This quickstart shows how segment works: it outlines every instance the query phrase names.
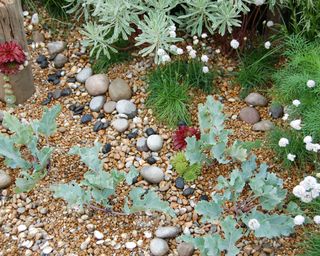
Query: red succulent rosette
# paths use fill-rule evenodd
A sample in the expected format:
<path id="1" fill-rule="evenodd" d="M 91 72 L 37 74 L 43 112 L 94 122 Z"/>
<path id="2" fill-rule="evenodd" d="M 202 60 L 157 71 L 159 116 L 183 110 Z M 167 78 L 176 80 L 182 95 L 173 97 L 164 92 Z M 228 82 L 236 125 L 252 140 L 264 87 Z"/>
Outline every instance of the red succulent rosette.
<path id="1" fill-rule="evenodd" d="M 188 136 L 189 137 L 195 136 L 198 141 L 200 138 L 200 133 L 198 129 L 192 127 L 184 126 L 180 126 L 178 130 L 177 129 L 173 135 L 173 141 L 174 149 L 177 150 L 184 150 L 187 144 L 185 140 Z"/>
<path id="2" fill-rule="evenodd" d="M 21 46 L 15 41 L 9 41 L 11 42 L 7 42 L 0 44 L 0 72 L 6 75 L 10 75 L 15 74 L 19 71 L 19 66 L 24 64 L 27 58 Z"/>

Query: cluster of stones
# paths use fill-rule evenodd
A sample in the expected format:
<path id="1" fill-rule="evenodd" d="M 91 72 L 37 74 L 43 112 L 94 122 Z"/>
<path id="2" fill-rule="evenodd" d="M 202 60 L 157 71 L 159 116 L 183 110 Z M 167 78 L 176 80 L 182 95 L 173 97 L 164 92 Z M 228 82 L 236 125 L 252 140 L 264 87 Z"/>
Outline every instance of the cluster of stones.
<path id="1" fill-rule="evenodd" d="M 251 93 L 245 98 L 245 102 L 246 102 L 248 106 L 243 108 L 240 112 L 239 116 L 240 120 L 241 120 L 252 125 L 252 130 L 257 131 L 268 131 L 274 129 L 274 125 L 272 121 L 268 120 L 261 120 L 261 117 L 259 112 L 256 107 L 266 107 L 268 106 L 268 102 L 267 98 L 262 95 L 258 93 Z M 275 119 L 280 118 L 283 116 L 284 111 L 282 106 L 281 105 L 271 104 L 269 111 L 270 116 Z"/>

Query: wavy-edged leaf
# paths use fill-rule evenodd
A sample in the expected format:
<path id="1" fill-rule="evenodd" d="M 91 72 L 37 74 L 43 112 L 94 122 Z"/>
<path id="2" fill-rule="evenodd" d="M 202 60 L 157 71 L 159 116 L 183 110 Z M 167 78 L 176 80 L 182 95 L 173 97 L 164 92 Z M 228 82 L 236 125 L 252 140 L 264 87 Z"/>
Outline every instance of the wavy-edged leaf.
<path id="1" fill-rule="evenodd" d="M 55 133 L 57 129 L 56 119 L 62 109 L 60 105 L 57 105 L 51 108 L 52 109 L 45 108 L 43 115 L 40 121 L 36 121 L 38 130 L 37 129 L 38 132 L 46 137 L 49 137 Z"/>
<path id="2" fill-rule="evenodd" d="M 212 223 L 218 220 L 220 217 L 223 210 L 219 204 L 215 202 L 200 201 L 197 205 L 196 204 L 195 210 L 198 214 L 202 215 L 202 219 L 200 219 L 204 222 Z"/>

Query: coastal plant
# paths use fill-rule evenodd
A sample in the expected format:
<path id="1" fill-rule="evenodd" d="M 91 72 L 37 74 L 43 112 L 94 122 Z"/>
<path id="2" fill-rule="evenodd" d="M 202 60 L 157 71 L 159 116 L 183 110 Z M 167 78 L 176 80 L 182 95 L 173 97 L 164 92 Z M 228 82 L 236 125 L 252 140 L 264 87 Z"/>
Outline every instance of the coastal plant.
<path id="1" fill-rule="evenodd" d="M 50 109 L 45 108 L 42 118 L 39 120 L 34 120 L 29 122 L 25 120 L 20 122 L 18 118 L 6 112 L 4 113 L 3 126 L 9 130 L 13 134 L 9 136 L 0 133 L 0 157 L 4 157 L 4 164 L 10 168 L 15 169 L 20 169 L 21 171 L 19 176 L 16 180 L 16 186 L 15 191 L 18 193 L 27 192 L 33 189 L 38 181 L 47 175 L 50 168 L 50 159 L 54 148 L 49 146 L 49 137 L 56 133 L 57 125 L 55 120 L 61 110 L 61 106 L 56 106 Z M 47 145 L 40 148 L 42 138 L 44 138 Z"/>
<path id="2" fill-rule="evenodd" d="M 218 231 L 209 233 L 204 236 L 198 236 L 184 235 L 180 237 L 181 240 L 191 243 L 200 251 L 202 256 L 215 255 L 220 255 L 225 252 L 228 255 L 237 255 L 240 251 L 236 244 L 243 238 L 252 233 L 256 237 L 265 237 L 269 239 L 282 236 L 288 236 L 293 233 L 295 224 L 293 218 L 288 214 L 271 212 L 283 206 L 287 192 L 283 187 L 283 181 L 274 174 L 267 171 L 268 167 L 264 162 L 258 167 L 256 163 L 256 157 L 252 156 L 247 160 L 243 161 L 240 168 L 235 169 L 230 173 L 230 177 L 226 178 L 222 176 L 218 176 L 218 182 L 212 195 L 212 201 L 202 201 L 197 204 L 195 208 L 196 213 L 202 216 L 201 221 L 203 224 L 209 223 L 215 226 Z"/>
<path id="3" fill-rule="evenodd" d="M 183 125 L 182 125 L 175 131 L 172 137 L 173 139 L 173 145 L 175 150 L 184 150 L 187 144 L 185 140 L 188 137 L 196 136 L 197 139 L 200 139 L 200 133 L 197 128 L 190 127 Z"/>
<path id="4" fill-rule="evenodd" d="M 191 165 L 190 165 L 183 152 L 179 152 L 171 159 L 171 163 L 173 167 L 178 173 L 181 177 L 182 177 L 187 181 L 192 181 L 196 180 L 201 173 L 202 167 L 202 165 L 198 163 Z"/>
<path id="5" fill-rule="evenodd" d="M 76 146 L 70 149 L 69 154 L 72 155 L 79 155 L 82 162 L 86 164 L 89 170 L 83 175 L 83 179 L 80 182 L 72 181 L 66 184 L 58 184 L 50 186 L 55 198 L 61 198 L 67 201 L 69 207 L 80 209 L 87 207 L 109 213 L 124 215 L 122 214 L 131 214 L 143 211 L 158 211 L 166 213 L 172 216 L 176 216 L 174 212 L 169 206 L 169 203 L 161 200 L 155 191 L 149 190 L 148 191 L 138 187 L 135 187 L 130 191 L 129 196 L 125 201 L 123 212 L 113 212 L 111 197 L 116 195 L 116 191 L 118 186 L 125 181 L 128 185 L 132 185 L 139 174 L 135 167 L 131 167 L 129 172 L 119 171 L 115 170 L 105 171 L 103 167 L 103 161 L 99 159 L 99 153 L 102 147 L 100 143 L 96 142 L 93 147 L 83 148 Z"/>

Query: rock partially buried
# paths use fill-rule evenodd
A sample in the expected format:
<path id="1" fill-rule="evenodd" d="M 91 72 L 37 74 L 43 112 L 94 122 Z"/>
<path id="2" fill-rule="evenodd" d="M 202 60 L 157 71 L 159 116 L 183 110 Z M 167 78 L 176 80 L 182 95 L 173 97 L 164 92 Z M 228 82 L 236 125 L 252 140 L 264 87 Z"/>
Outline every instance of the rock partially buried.
<path id="1" fill-rule="evenodd" d="M 154 135 L 149 136 L 147 140 L 147 144 L 150 150 L 154 152 L 160 151 L 163 145 L 163 138 L 159 135 L 154 134 Z"/>
<path id="2" fill-rule="evenodd" d="M 131 98 L 132 94 L 130 86 L 128 84 L 125 80 L 118 78 L 117 78 L 110 83 L 109 90 L 109 94 L 110 98 L 114 101 L 118 101 L 124 99 L 126 99 L 127 100 Z"/>
<path id="3" fill-rule="evenodd" d="M 12 180 L 10 176 L 5 172 L 1 170 L 0 171 L 0 189 L 4 189 L 10 186 Z"/>
<path id="4" fill-rule="evenodd" d="M 112 113 L 116 108 L 116 102 L 112 101 L 109 101 L 105 103 L 103 107 L 103 108 L 106 113 Z"/>
<path id="5" fill-rule="evenodd" d="M 277 119 L 283 117 L 284 113 L 284 109 L 282 105 L 273 103 L 270 108 L 269 112 L 271 116 L 275 119 Z"/>
<path id="6" fill-rule="evenodd" d="M 273 129 L 274 129 L 275 126 L 274 125 L 271 121 L 267 120 L 263 120 L 253 125 L 252 130 L 255 131 L 269 131 Z"/>
<path id="7" fill-rule="evenodd" d="M 108 91 L 109 85 L 110 82 L 108 77 L 106 75 L 102 74 L 99 74 L 91 76 L 85 81 L 85 86 L 89 94 L 93 96 L 103 95 L 104 94 Z"/>
<path id="8" fill-rule="evenodd" d="M 90 102 L 89 106 L 91 111 L 98 112 L 101 110 L 106 100 L 105 96 L 97 96 L 93 98 L 92 99 Z"/>
<path id="9" fill-rule="evenodd" d="M 149 151 L 149 149 L 147 145 L 147 139 L 143 137 L 144 138 L 138 138 L 137 141 L 136 146 L 138 151 L 145 152 Z"/>
<path id="10" fill-rule="evenodd" d="M 254 124 L 258 122 L 259 122 L 260 118 L 260 114 L 259 113 L 255 108 L 249 107 L 244 107 L 240 112 L 239 116 L 241 120 L 250 124 Z"/>
<path id="11" fill-rule="evenodd" d="M 57 42 L 52 42 L 48 43 L 47 47 L 50 55 L 54 55 L 60 53 L 64 50 L 66 46 L 65 42 L 61 41 L 55 41 Z"/>
<path id="12" fill-rule="evenodd" d="M 163 171 L 159 168 L 155 166 L 144 166 L 141 170 L 141 176 L 148 182 L 153 184 L 157 184 L 164 180 L 164 175 Z"/>
<path id="13" fill-rule="evenodd" d="M 178 236 L 181 231 L 182 230 L 178 227 L 170 226 L 166 226 L 168 227 L 160 227 L 156 230 L 155 235 L 159 238 L 167 239 L 172 238 L 174 238 Z"/>
<path id="14" fill-rule="evenodd" d="M 245 98 L 245 102 L 249 105 L 256 106 L 267 106 L 268 102 L 268 101 L 265 97 L 258 93 L 251 93 Z"/>
<path id="15" fill-rule="evenodd" d="M 91 68 L 88 67 L 83 69 L 76 75 L 76 80 L 81 83 L 85 83 L 88 78 L 91 77 L 93 72 Z"/>
<path id="16" fill-rule="evenodd" d="M 128 100 L 121 100 L 117 102 L 116 107 L 118 113 L 120 114 L 124 114 L 128 116 L 129 118 L 133 118 L 136 114 L 136 105 L 130 101 Z"/>
<path id="17" fill-rule="evenodd" d="M 179 244 L 177 248 L 178 254 L 180 256 L 192 256 L 194 252 L 195 249 L 193 245 L 192 244 L 183 242 L 184 243 Z"/>
<path id="18" fill-rule="evenodd" d="M 60 54 L 57 55 L 54 59 L 54 64 L 55 68 L 60 68 L 65 67 L 63 66 L 67 63 L 68 59 L 66 56 L 60 53 Z"/>
<path id="19" fill-rule="evenodd" d="M 119 132 L 123 132 L 127 130 L 129 126 L 129 124 L 128 120 L 124 119 L 120 118 L 122 119 L 117 119 L 112 122 L 112 126 Z"/>
<path id="20" fill-rule="evenodd" d="M 162 239 L 158 238 L 155 238 L 151 240 L 150 245 L 150 249 L 151 253 L 155 256 L 162 256 L 166 255 L 169 251 L 169 247 L 166 241 Z"/>

